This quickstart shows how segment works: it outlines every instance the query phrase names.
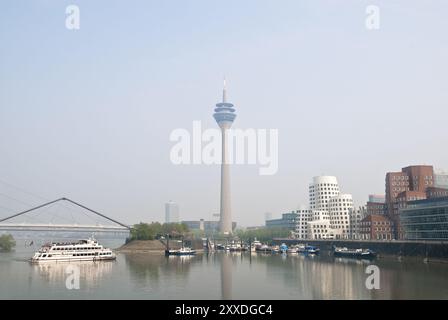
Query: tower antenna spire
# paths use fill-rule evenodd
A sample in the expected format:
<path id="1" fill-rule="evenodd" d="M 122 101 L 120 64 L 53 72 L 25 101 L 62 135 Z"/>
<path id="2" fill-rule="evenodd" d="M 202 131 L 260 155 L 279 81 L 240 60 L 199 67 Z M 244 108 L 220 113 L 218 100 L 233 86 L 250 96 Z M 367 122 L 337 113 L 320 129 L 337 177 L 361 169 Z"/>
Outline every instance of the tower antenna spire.
<path id="1" fill-rule="evenodd" d="M 223 82 L 223 103 L 226 103 L 227 101 L 227 90 L 226 81 L 226 77 L 224 77 Z"/>

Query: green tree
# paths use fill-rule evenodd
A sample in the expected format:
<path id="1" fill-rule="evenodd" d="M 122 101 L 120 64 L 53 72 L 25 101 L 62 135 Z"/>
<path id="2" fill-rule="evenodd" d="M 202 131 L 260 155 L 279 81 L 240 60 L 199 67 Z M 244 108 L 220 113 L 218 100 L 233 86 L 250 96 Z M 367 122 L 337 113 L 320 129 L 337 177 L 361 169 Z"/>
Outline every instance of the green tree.
<path id="1" fill-rule="evenodd" d="M 273 240 L 273 238 L 285 238 L 289 237 L 290 233 L 289 229 L 277 228 L 258 228 L 260 229 L 248 230 L 237 230 L 235 234 L 237 236 L 241 239 L 245 241 L 252 240 L 256 239 L 263 242 L 269 242 Z"/>
<path id="2" fill-rule="evenodd" d="M 164 236 L 168 234 L 174 238 L 178 238 L 186 235 L 189 231 L 188 226 L 184 224 L 174 223 L 169 223 L 161 224 L 157 222 L 154 222 L 150 224 L 141 222 L 141 223 L 134 225 L 131 231 L 131 240 L 153 240 L 160 236 Z"/>
<path id="3" fill-rule="evenodd" d="M 14 246 L 15 248 L 16 243 L 12 235 L 8 234 L 6 234 L 0 236 L 0 250 L 3 251 L 11 251 Z"/>
<path id="4" fill-rule="evenodd" d="M 135 225 L 134 225 L 132 229 L 131 230 L 131 239 L 134 240 L 152 240 L 155 238 L 156 232 L 155 234 L 154 229 L 150 224 L 144 223 L 140 223 Z"/>

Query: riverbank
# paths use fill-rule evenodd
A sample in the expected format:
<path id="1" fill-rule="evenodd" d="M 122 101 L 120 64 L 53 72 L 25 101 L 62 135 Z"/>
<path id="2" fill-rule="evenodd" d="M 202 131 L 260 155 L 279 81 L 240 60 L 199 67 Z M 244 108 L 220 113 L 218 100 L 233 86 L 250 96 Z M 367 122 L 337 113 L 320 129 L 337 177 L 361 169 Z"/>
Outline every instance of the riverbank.
<path id="1" fill-rule="evenodd" d="M 162 253 L 166 250 L 165 245 L 158 240 L 135 240 L 123 245 L 117 249 L 116 250 L 117 252 L 126 253 Z"/>
<path id="2" fill-rule="evenodd" d="M 118 252 L 123 253 L 156 253 L 156 254 L 160 253 L 164 254 L 166 249 L 166 243 L 162 240 L 133 240 L 115 250 Z M 189 244 L 194 249 L 198 252 L 203 251 L 202 242 L 194 241 Z M 175 241 L 170 241 L 169 245 L 170 249 L 181 249 L 181 242 Z"/>
<path id="3" fill-rule="evenodd" d="M 345 240 L 305 240 L 283 239 L 272 239 L 275 244 L 287 243 L 287 245 L 291 245 L 299 243 L 306 243 L 310 245 L 318 246 L 323 251 L 332 251 L 334 246 L 338 247 L 359 248 L 370 249 L 376 252 L 380 257 L 394 257 L 398 258 L 403 257 L 414 257 L 428 260 L 429 261 L 448 261 L 448 242 L 436 241 L 401 241 L 395 240 L 389 241 Z"/>

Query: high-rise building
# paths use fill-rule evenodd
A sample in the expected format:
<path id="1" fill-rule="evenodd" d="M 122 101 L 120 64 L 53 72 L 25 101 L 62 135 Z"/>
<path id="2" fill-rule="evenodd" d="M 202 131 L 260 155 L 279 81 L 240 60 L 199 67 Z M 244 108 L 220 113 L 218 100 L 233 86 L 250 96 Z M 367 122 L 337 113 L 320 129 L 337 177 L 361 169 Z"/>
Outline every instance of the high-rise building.
<path id="1" fill-rule="evenodd" d="M 448 172 L 438 169 L 436 169 L 434 173 L 434 187 L 448 189 Z"/>
<path id="2" fill-rule="evenodd" d="M 179 209 L 178 204 L 170 200 L 169 202 L 165 204 L 165 222 L 168 223 L 178 223 L 179 221 Z"/>
<path id="3" fill-rule="evenodd" d="M 351 194 L 340 194 L 329 199 L 329 208 L 330 228 L 334 230 L 335 238 L 342 239 L 348 239 L 350 234 L 350 212 L 353 208 L 353 200 Z"/>
<path id="4" fill-rule="evenodd" d="M 403 168 L 401 172 L 390 172 L 386 174 L 386 180 L 385 184 L 386 194 L 386 212 L 394 224 L 395 236 L 396 239 L 403 239 L 403 233 L 401 229 L 398 212 L 400 208 L 404 208 L 409 200 L 424 199 L 426 196 L 426 188 L 434 186 L 434 171 L 432 166 L 424 165 L 418 165 L 416 166 L 410 166 Z"/>
<path id="5" fill-rule="evenodd" d="M 222 152 L 221 175 L 221 186 L 220 209 L 220 232 L 227 234 L 232 234 L 231 198 L 230 189 L 230 177 L 229 164 L 227 150 L 227 135 L 228 129 L 230 129 L 236 117 L 235 109 L 233 104 L 227 102 L 226 84 L 224 80 L 223 98 L 221 103 L 216 104 L 215 112 L 213 116 L 221 129 L 222 139 Z"/>
<path id="6" fill-rule="evenodd" d="M 385 190 L 386 194 L 386 208 L 388 216 L 392 216 L 398 212 L 397 210 L 394 210 L 394 205 L 397 197 L 399 193 L 410 190 L 409 181 L 409 177 L 403 172 L 390 172 L 386 174 Z"/>
<path id="7" fill-rule="evenodd" d="M 313 178 L 313 182 L 309 186 L 309 206 L 311 210 L 328 210 L 329 208 L 328 203 L 331 197 L 337 196 L 340 192 L 338 183 L 336 177 L 332 176 L 318 176 Z"/>

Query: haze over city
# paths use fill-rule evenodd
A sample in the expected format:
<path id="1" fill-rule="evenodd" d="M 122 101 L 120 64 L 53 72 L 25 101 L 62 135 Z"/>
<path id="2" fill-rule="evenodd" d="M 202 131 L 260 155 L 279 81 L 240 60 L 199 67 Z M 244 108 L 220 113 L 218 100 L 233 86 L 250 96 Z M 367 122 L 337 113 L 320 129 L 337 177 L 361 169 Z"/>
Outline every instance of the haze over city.
<path id="1" fill-rule="evenodd" d="M 192 130 L 193 121 L 199 120 L 205 128 L 218 128 L 212 116 L 215 104 L 222 99 L 222 78 L 227 76 L 228 100 L 234 104 L 238 114 L 232 128 L 279 129 L 278 173 L 271 176 L 261 176 L 256 165 L 232 165 L 231 172 L 232 217 L 240 226 L 262 225 L 267 211 L 274 217 L 308 203 L 308 185 L 316 175 L 336 175 L 342 192 L 353 194 L 355 205 L 365 204 L 369 193 L 384 193 L 384 174 L 412 164 L 427 164 L 448 170 L 447 135 L 446 127 L 448 92 L 446 77 L 448 73 L 447 2 L 374 1 L 381 9 L 381 24 L 379 30 L 367 30 L 365 8 L 373 1 L 283 1 L 281 7 L 275 1 L 226 1 L 218 5 L 203 0 L 191 2 L 134 1 L 130 3 L 103 1 L 75 1 L 81 11 L 80 30 L 65 29 L 65 8 L 70 2 L 39 1 L 25 4 L 6 2 L 0 11 L 0 180 L 48 199 L 67 196 L 127 223 L 164 220 L 164 203 L 170 200 L 179 203 L 181 220 L 206 219 L 219 212 L 220 165 L 174 165 L 170 160 L 170 133 L 177 128 Z M 5 199 L 5 208 L 0 208 L 0 216 L 6 216 L 43 200 L 0 182 L 0 193 L 21 200 Z"/>

